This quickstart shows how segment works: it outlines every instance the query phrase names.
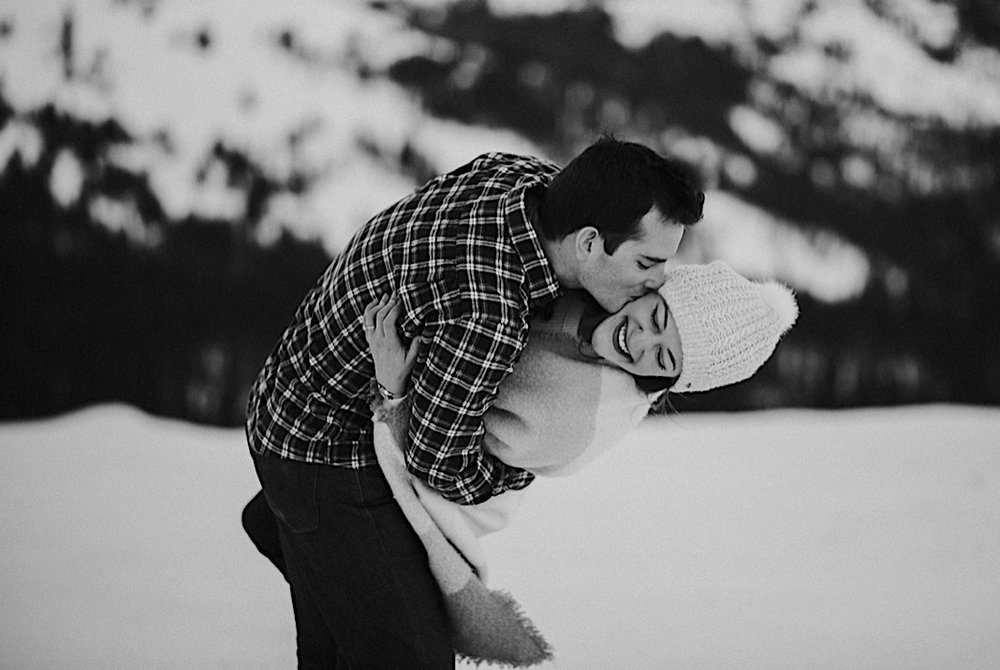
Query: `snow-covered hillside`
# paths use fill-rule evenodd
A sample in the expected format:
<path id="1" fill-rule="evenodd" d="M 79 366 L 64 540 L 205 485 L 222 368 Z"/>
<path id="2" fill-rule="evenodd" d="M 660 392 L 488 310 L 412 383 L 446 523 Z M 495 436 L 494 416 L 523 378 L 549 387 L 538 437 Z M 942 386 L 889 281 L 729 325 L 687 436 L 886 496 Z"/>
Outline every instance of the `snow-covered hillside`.
<path id="1" fill-rule="evenodd" d="M 556 649 L 558 667 L 568 670 L 741 668 L 984 669 L 1000 666 L 1000 410 L 926 405 L 896 409 L 835 412 L 785 411 L 750 414 L 700 414 L 651 419 L 635 437 L 571 479 L 537 481 L 515 526 L 487 540 L 494 585 L 513 592 Z M 125 406 L 96 407 L 54 420 L 0 425 L 0 544 L 0 667 L 23 670 L 169 668 L 293 668 L 294 628 L 284 583 L 244 537 L 238 521 L 241 507 L 257 488 L 240 431 L 201 428 L 146 416 Z"/>
<path id="2" fill-rule="evenodd" d="M 0 127 L 0 174 L 16 153 L 27 166 L 37 162 L 45 144 L 33 115 L 45 107 L 98 125 L 112 119 L 130 139 L 117 144 L 101 162 L 145 178 L 165 216 L 176 221 L 190 215 L 242 223 L 249 214 L 248 185 L 229 173 L 217 150 L 238 152 L 280 188 L 266 197 L 257 234 L 262 241 L 274 240 L 284 229 L 322 241 L 331 254 L 340 250 L 362 221 L 414 188 L 413 175 L 401 173 L 393 157 L 414 149 L 435 173 L 449 170 L 485 151 L 501 150 L 543 155 L 545 151 L 512 129 L 459 123 L 428 114 L 416 93 L 393 83 L 385 73 L 392 63 L 416 54 L 438 61 L 459 46 L 406 24 L 403 8 L 450 4 L 417 0 L 382 5 L 361 0 L 277 2 L 219 0 L 197 3 L 35 0 L 0 4 L 0 92 L 12 108 L 13 120 Z M 754 182 L 757 158 L 794 153 L 789 131 L 763 112 L 772 102 L 775 86 L 792 86 L 814 100 L 845 106 L 842 132 L 851 150 L 839 167 L 824 166 L 819 172 L 842 170 L 853 187 L 874 188 L 876 165 L 925 190 L 935 183 L 932 166 L 904 149 L 911 127 L 943 123 L 954 128 L 991 128 L 1000 120 L 1000 53 L 960 38 L 957 10 L 947 3 L 917 0 L 870 3 L 840 0 L 603 0 L 619 43 L 639 49 L 659 33 L 698 38 L 716 48 L 731 49 L 737 60 L 758 72 L 745 100 L 731 108 L 725 122 L 749 151 L 737 154 L 722 150 L 714 140 L 665 127 L 672 150 L 703 165 L 724 163 L 723 170 L 738 184 Z M 690 263 L 720 257 L 744 273 L 777 278 L 822 300 L 836 302 L 859 295 L 872 271 L 866 253 L 834 232 L 803 234 L 797 225 L 724 191 L 707 198 L 705 221 L 684 253 Z M 56 203 L 67 208 L 87 197 L 89 216 L 147 246 L 157 242 L 130 197 L 86 194 L 87 166 L 80 150 L 66 147 L 53 163 L 50 186 Z M 590 3 L 580 0 L 490 0 L 489 6 L 498 13 L 576 11 Z M 871 99 L 880 111 L 867 114 L 849 104 L 854 98 Z M 955 50 L 955 61 L 945 66 L 932 53 Z M 764 54 L 760 42 L 782 46 L 779 54 Z M 972 172 L 954 177 L 963 183 L 981 179 Z"/>

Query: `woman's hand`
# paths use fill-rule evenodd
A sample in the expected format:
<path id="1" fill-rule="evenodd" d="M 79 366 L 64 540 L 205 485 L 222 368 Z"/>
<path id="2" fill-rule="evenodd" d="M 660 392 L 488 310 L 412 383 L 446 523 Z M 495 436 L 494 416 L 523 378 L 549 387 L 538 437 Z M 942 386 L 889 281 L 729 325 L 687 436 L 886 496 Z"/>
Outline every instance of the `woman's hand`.
<path id="1" fill-rule="evenodd" d="M 376 379 L 380 385 L 395 396 L 401 397 L 405 394 L 409 377 L 419 352 L 419 338 L 414 338 L 408 349 L 404 348 L 396 327 L 397 320 L 401 309 L 401 304 L 396 295 L 384 295 L 378 300 L 372 301 L 366 308 L 363 315 L 363 327 L 373 357 Z"/>

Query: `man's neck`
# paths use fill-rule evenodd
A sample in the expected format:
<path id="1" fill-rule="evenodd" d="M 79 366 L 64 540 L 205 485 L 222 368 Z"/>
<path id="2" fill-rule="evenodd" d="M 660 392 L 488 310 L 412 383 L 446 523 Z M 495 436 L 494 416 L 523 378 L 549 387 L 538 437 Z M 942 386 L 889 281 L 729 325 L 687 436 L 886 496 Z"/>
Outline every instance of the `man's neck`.
<path id="1" fill-rule="evenodd" d="M 565 238 L 562 242 L 549 240 L 542 229 L 540 222 L 539 204 L 544 193 L 534 190 L 525 194 L 525 207 L 529 224 L 533 227 L 540 242 L 544 253 L 563 290 L 581 288 L 577 277 L 575 259 L 571 254 Z"/>
<path id="2" fill-rule="evenodd" d="M 569 238 L 565 238 L 560 241 L 553 241 L 547 239 L 539 233 L 539 237 L 545 254 L 560 284 L 563 289 L 574 289 L 581 288 L 576 269 L 577 267 Z"/>

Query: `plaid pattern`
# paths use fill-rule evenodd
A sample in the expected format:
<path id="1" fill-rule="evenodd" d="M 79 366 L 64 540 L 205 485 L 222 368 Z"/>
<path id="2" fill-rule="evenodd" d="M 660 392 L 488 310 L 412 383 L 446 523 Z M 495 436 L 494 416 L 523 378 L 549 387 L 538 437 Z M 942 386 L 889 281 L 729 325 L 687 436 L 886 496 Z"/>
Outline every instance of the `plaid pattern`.
<path id="1" fill-rule="evenodd" d="M 250 394 L 246 429 L 251 450 L 259 454 L 269 450 L 284 458 L 354 468 L 377 466 L 372 443 L 372 422 L 367 393 L 375 373 L 362 328 L 363 309 L 375 297 L 396 290 L 403 304 L 399 325 L 404 341 L 419 335 L 424 344 L 411 379 L 412 412 L 406 458 L 411 471 L 449 499 L 465 504 L 479 502 L 508 489 L 524 488 L 534 476 L 506 465 L 482 450 L 483 416 L 524 347 L 531 311 L 552 300 L 560 288 L 528 217 L 529 190 L 546 184 L 560 168 L 533 158 L 492 152 L 435 179 L 368 221 L 305 297 L 285 333 L 265 363 Z"/>

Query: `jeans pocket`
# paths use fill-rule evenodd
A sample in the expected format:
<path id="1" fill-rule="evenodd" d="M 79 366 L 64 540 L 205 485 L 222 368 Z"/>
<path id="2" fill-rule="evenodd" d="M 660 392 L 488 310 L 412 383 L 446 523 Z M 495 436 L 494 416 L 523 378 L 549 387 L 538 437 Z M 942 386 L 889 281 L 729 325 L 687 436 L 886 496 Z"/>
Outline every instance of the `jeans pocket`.
<path id="1" fill-rule="evenodd" d="M 363 508 L 370 521 L 385 555 L 389 560 L 426 560 L 426 551 L 421 541 L 393 496 L 392 491 L 381 472 L 376 467 L 357 470 L 358 488 L 361 494 Z"/>
<path id="2" fill-rule="evenodd" d="M 295 533 L 311 532 L 318 528 L 319 518 L 317 499 L 317 481 L 319 465 L 300 462 L 269 455 L 254 456 L 255 467 L 268 503 L 277 518 L 289 527 Z"/>

